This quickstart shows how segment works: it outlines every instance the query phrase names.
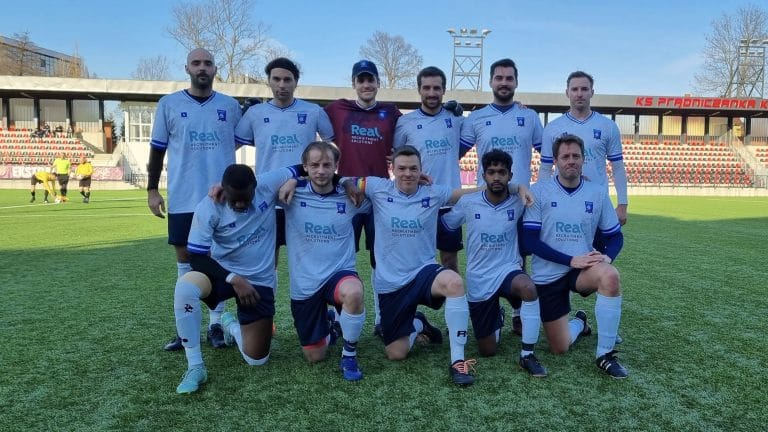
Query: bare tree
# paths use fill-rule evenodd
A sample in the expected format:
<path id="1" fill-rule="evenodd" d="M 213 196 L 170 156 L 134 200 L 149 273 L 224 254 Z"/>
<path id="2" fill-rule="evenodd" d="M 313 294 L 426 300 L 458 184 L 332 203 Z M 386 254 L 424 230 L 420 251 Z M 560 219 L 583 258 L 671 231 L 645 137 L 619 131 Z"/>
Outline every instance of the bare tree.
<path id="1" fill-rule="evenodd" d="M 70 60 L 60 60 L 55 63 L 54 75 L 59 77 L 86 78 L 88 77 L 88 72 L 83 59 L 80 55 L 78 44 L 76 43 L 73 52 L 70 57 Z"/>
<path id="2" fill-rule="evenodd" d="M 371 60 L 378 65 L 382 87 L 387 88 L 409 88 L 415 86 L 415 78 L 423 63 L 423 58 L 417 50 L 400 35 L 391 35 L 385 32 L 377 31 L 360 47 L 359 53 L 361 57 Z"/>
<path id="3" fill-rule="evenodd" d="M 170 70 L 169 61 L 167 57 L 163 55 L 158 55 L 154 57 L 144 57 L 140 58 L 136 68 L 131 75 L 132 78 L 138 80 L 154 80 L 159 81 L 168 80 L 170 76 Z"/>
<path id="4" fill-rule="evenodd" d="M 712 31 L 706 38 L 707 44 L 703 52 L 704 62 L 701 73 L 694 76 L 696 90 L 701 93 L 729 97 L 752 97 L 756 80 L 764 77 L 764 56 L 760 65 L 756 64 L 746 53 L 756 48 L 765 49 L 762 43 L 768 36 L 768 10 L 751 4 L 741 7 L 732 14 L 724 13 L 711 23 Z"/>
<path id="5" fill-rule="evenodd" d="M 256 9 L 254 0 L 212 0 L 194 3 L 186 2 L 173 7 L 173 26 L 168 29 L 169 34 L 188 50 L 196 48 L 205 48 L 216 57 L 219 68 L 219 79 L 228 82 L 236 82 L 246 73 L 253 70 L 255 66 L 263 62 L 270 46 L 269 26 L 255 19 L 253 14 Z"/>
<path id="6" fill-rule="evenodd" d="M 31 40 L 27 31 L 20 33 L 14 33 L 12 38 L 9 44 L 4 46 L 5 49 L 0 53 L 1 57 L 0 66 L 0 73 L 10 75 L 21 76 L 28 75 L 41 75 L 39 65 L 35 64 L 33 52 L 35 45 Z"/>

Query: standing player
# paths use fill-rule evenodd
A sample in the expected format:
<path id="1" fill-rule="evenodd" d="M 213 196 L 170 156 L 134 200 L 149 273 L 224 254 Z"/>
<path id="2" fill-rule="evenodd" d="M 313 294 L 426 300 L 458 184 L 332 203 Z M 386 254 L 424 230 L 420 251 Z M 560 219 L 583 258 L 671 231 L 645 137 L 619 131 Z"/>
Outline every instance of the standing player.
<path id="1" fill-rule="evenodd" d="M 562 116 L 548 123 L 544 130 L 541 152 L 541 164 L 539 177 L 545 179 L 551 177 L 553 160 L 552 146 L 556 138 L 564 134 L 576 135 L 584 141 L 585 149 L 584 174 L 589 180 L 602 185 L 607 189 L 609 181 L 606 169 L 605 159 L 611 163 L 618 204 L 615 210 L 621 226 L 626 223 L 628 202 L 627 191 L 627 177 L 623 159 L 620 131 L 616 123 L 598 112 L 592 110 L 590 105 L 591 99 L 594 95 L 594 80 L 592 76 L 582 71 L 577 71 L 570 74 L 567 79 L 566 95 L 569 99 L 571 109 Z"/>
<path id="2" fill-rule="evenodd" d="M 340 156 L 338 148 L 332 143 L 318 141 L 310 144 L 304 150 L 302 157 L 303 166 L 308 175 L 309 182 L 296 190 L 290 203 L 285 207 L 288 259 L 291 283 L 291 308 L 296 328 L 305 357 L 311 362 L 318 362 L 326 357 L 331 327 L 327 318 L 327 305 L 332 305 L 339 313 L 339 322 L 344 340 L 340 365 L 344 379 L 354 381 L 362 379 L 363 375 L 357 364 L 357 344 L 365 319 L 363 296 L 363 285 L 355 269 L 354 232 L 351 219 L 358 213 L 367 213 L 370 206 L 368 201 L 360 208 L 355 207 L 333 180 Z"/>
<path id="3" fill-rule="evenodd" d="M 583 140 L 575 135 L 564 135 L 554 139 L 553 152 L 557 175 L 538 182 L 532 187 L 537 201 L 524 215 L 524 238 L 527 248 L 533 252 L 532 275 L 538 291 L 541 307 L 541 317 L 550 348 L 555 353 L 564 353 L 579 336 L 591 334 L 585 311 L 578 311 L 574 320 L 567 321 L 570 309 L 569 290 L 587 296 L 596 292 L 595 313 L 598 337 L 596 353 L 596 365 L 610 376 L 616 378 L 626 378 L 629 372 L 618 362 L 614 348 L 620 320 L 622 301 L 619 272 L 611 264 L 621 250 L 623 239 L 619 222 L 604 185 L 584 180 L 582 173 L 585 153 Z M 593 249 L 594 236 L 599 229 L 606 242 L 605 254 Z"/>
<path id="4" fill-rule="evenodd" d="M 256 178 L 249 166 L 234 164 L 226 168 L 221 179 L 224 202 L 220 203 L 204 197 L 195 208 L 187 246 L 193 270 L 180 277 L 175 288 L 174 302 L 177 330 L 182 340 L 189 366 L 177 388 L 177 393 L 193 393 L 207 380 L 207 371 L 204 365 L 200 346 L 201 298 L 210 308 L 235 296 L 238 307 L 237 319 L 227 312 L 222 319 L 227 339 L 233 339 L 240 349 L 243 358 L 250 365 L 264 365 L 269 359 L 274 311 L 274 292 L 276 284 L 274 268 L 275 216 L 274 208 L 278 187 L 295 175 L 295 170 L 288 168 L 263 174 Z"/>
<path id="5" fill-rule="evenodd" d="M 311 142 L 315 141 L 317 135 L 326 140 L 333 140 L 333 130 L 327 115 L 320 106 L 294 97 L 299 78 L 299 70 L 294 62 L 282 56 L 269 62 L 264 69 L 274 98 L 268 102 L 255 105 L 247 110 L 235 131 L 235 139 L 238 144 L 256 146 L 256 173 L 262 173 L 300 163 L 303 150 Z M 285 245 L 285 215 L 282 208 L 277 206 L 277 223 L 276 264 L 280 246 Z"/>
<path id="6" fill-rule="evenodd" d="M 457 203 L 441 220 L 447 229 L 457 229 L 466 222 L 468 243 L 466 276 L 470 315 L 480 354 L 486 356 L 495 355 L 503 326 L 503 311 L 499 304 L 500 298 L 504 298 L 511 303 L 515 299 L 522 299 L 521 315 L 522 321 L 522 348 L 518 362 L 521 367 L 534 377 L 545 377 L 547 373 L 534 354 L 534 346 L 538 340 L 541 323 L 539 304 L 535 285 L 522 268 L 522 260 L 518 245 L 518 222 L 521 218 L 525 207 L 521 199 L 509 193 L 508 184 L 512 176 L 511 170 L 512 158 L 503 150 L 495 149 L 482 155 L 482 173 L 487 189 L 464 196 Z"/>
<path id="7" fill-rule="evenodd" d="M 241 108 L 236 100 L 223 94 L 213 91 L 212 86 L 217 69 L 212 54 L 200 47 L 188 53 L 185 71 L 190 75 L 190 88 L 164 96 L 158 103 L 153 127 L 148 167 L 148 206 L 154 215 L 164 219 L 165 203 L 158 189 L 164 156 L 168 151 L 168 243 L 175 247 L 178 278 L 191 270 L 186 246 L 195 205 L 206 196 L 210 185 L 219 181 L 225 168 L 235 162 L 234 130 L 241 116 Z M 225 347 L 220 321 L 225 306 L 223 302 L 210 311 L 209 340 L 214 347 Z M 182 349 L 181 339 L 177 336 L 163 348 L 169 351 Z"/>
<path id="8" fill-rule="evenodd" d="M 376 220 L 376 245 L 374 249 L 378 264 L 374 276 L 374 286 L 381 308 L 381 323 L 386 354 L 391 361 L 405 359 L 418 334 L 423 334 L 432 342 L 438 343 L 442 341 L 441 331 L 428 323 L 424 315 L 416 310 L 419 304 L 438 310 L 445 302 L 445 320 L 448 328 L 451 356 L 450 376 L 454 383 L 468 386 L 475 381 L 470 372 L 475 361 L 464 359 L 469 312 L 462 279 L 456 272 L 442 267 L 435 262 L 437 215 L 440 206 L 454 203 L 463 194 L 477 189 L 455 189 L 442 185 L 420 186 L 421 162 L 418 150 L 411 146 L 402 146 L 393 155 L 394 182 L 386 178 L 368 177 L 358 179 L 358 187 L 371 200 Z"/>
<path id="9" fill-rule="evenodd" d="M 89 203 L 90 199 L 90 194 L 91 178 L 94 172 L 93 165 L 88 160 L 86 156 L 82 156 L 80 163 L 76 169 L 75 173 L 76 177 L 79 181 L 79 185 L 80 193 L 83 197 L 83 203 Z"/>
<path id="10" fill-rule="evenodd" d="M 44 196 L 44 200 L 43 202 L 47 204 L 49 195 L 56 197 L 55 189 L 56 175 L 47 171 L 37 171 L 31 176 L 30 191 L 31 196 L 30 203 L 35 202 L 36 188 L 36 184 L 42 183 L 45 191 Z"/>
<path id="11" fill-rule="evenodd" d="M 51 170 L 56 176 L 60 187 L 59 199 L 63 202 L 68 202 L 67 193 L 67 187 L 69 179 L 71 164 L 68 158 L 65 157 L 63 153 L 58 153 L 51 166 Z"/>
<path id="12" fill-rule="evenodd" d="M 514 182 L 526 185 L 530 184 L 531 176 L 530 168 L 533 148 L 539 149 L 542 141 L 543 128 L 537 113 L 529 108 L 524 108 L 513 100 L 518 83 L 518 70 L 512 59 L 501 59 L 492 64 L 490 70 L 490 85 L 494 98 L 493 103 L 481 109 L 472 112 L 462 126 L 461 142 L 465 152 L 474 145 L 479 156 L 496 147 L 508 153 L 512 158 L 513 163 L 512 172 Z M 523 334 L 519 307 L 513 307 L 513 331 L 519 335 Z M 477 175 L 478 184 L 483 185 L 483 176 Z"/>
<path id="13" fill-rule="evenodd" d="M 421 108 L 401 117 L 397 122 L 393 147 L 398 148 L 408 144 L 414 147 L 420 152 L 424 164 L 423 171 L 432 178 L 433 183 L 449 186 L 454 189 L 461 187 L 458 159 L 459 160 L 461 127 L 464 117 L 457 116 L 443 108 L 442 101 L 445 91 L 446 78 L 444 72 L 438 68 L 433 66 L 422 69 L 417 76 L 418 91 L 421 99 Z M 442 224 L 437 225 L 437 247 L 440 251 L 441 265 L 458 273 L 458 251 L 463 250 L 461 226 L 454 230 L 446 230 Z M 440 215 L 447 213 L 451 207 L 440 208 Z"/>
<path id="14" fill-rule="evenodd" d="M 374 176 L 385 178 L 389 177 L 387 157 L 391 156 L 396 123 L 401 113 L 393 103 L 379 103 L 376 98 L 380 83 L 376 65 L 368 60 L 362 60 L 352 65 L 352 84 L 357 96 L 356 100 L 339 99 L 324 107 L 332 123 L 335 136 L 335 142 L 343 156 L 339 161 L 338 173 L 343 176 L 356 177 Z M 362 231 L 365 230 L 365 244 L 369 254 L 371 267 L 374 271 L 376 267 L 376 257 L 374 253 L 374 239 L 375 235 L 373 213 L 357 215 L 354 219 L 355 240 L 356 250 L 359 250 L 359 243 Z M 375 315 L 375 334 L 381 337 L 378 298 L 374 295 Z"/>

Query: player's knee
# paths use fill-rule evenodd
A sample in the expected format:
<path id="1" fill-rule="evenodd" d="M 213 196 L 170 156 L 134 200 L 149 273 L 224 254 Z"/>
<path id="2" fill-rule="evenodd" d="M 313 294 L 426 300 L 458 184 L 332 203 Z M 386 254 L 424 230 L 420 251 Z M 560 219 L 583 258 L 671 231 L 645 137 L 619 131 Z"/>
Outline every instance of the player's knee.
<path id="1" fill-rule="evenodd" d="M 537 291 L 535 286 L 532 282 L 526 284 L 522 286 L 521 291 L 521 296 L 522 300 L 528 302 L 535 301 L 538 297 Z"/>
<path id="2" fill-rule="evenodd" d="M 452 273 L 445 283 L 444 290 L 447 297 L 459 297 L 465 295 L 464 284 L 462 279 L 456 272 L 450 272 Z"/>
<path id="3" fill-rule="evenodd" d="M 603 295 L 611 297 L 619 296 L 621 294 L 620 289 L 620 276 L 618 270 L 614 267 L 610 265 L 606 265 L 600 277 L 598 290 Z"/>
<path id="4" fill-rule="evenodd" d="M 496 356 L 498 346 L 495 340 L 495 336 L 491 335 L 483 340 L 478 340 L 478 352 L 480 356 L 487 357 Z"/>
<path id="5" fill-rule="evenodd" d="M 305 359 L 310 363 L 315 363 L 319 362 L 323 360 L 327 357 L 327 351 L 326 347 L 322 347 L 324 348 L 304 349 L 303 351 Z"/>
<path id="6" fill-rule="evenodd" d="M 195 271 L 191 271 L 186 273 L 180 278 L 180 282 L 184 282 L 189 283 L 197 287 L 200 291 L 200 298 L 205 298 L 211 293 L 212 287 L 211 281 L 209 279 L 206 275 L 200 272 Z"/>
<path id="7" fill-rule="evenodd" d="M 361 310 L 363 305 L 363 288 L 361 284 L 357 283 L 351 284 L 344 290 L 344 295 L 342 301 L 344 305 L 351 310 L 356 311 Z"/>
<path id="8" fill-rule="evenodd" d="M 569 349 L 569 345 L 567 344 L 550 344 L 550 353 L 558 355 L 567 353 Z"/>
<path id="9" fill-rule="evenodd" d="M 400 361 L 406 359 L 408 352 L 409 348 L 407 344 L 400 344 L 396 342 L 385 347 L 385 352 L 388 359 L 392 361 Z"/>

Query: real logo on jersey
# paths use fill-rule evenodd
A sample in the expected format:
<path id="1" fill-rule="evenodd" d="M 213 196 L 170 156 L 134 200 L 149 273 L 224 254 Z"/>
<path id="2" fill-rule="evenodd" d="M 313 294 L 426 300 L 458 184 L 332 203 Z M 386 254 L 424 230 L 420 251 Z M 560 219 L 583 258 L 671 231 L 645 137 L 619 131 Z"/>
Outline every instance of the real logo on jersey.
<path id="1" fill-rule="evenodd" d="M 593 202 L 589 201 L 585 201 L 585 212 L 591 214 L 593 213 Z"/>
<path id="2" fill-rule="evenodd" d="M 353 124 L 351 127 L 351 132 L 353 135 L 371 137 L 375 137 L 381 139 L 383 138 L 379 131 L 378 127 L 368 128 Z"/>
<path id="3" fill-rule="evenodd" d="M 396 229 L 424 229 L 420 219 L 402 219 L 393 216 L 391 219 L 391 228 Z"/>
<path id="4" fill-rule="evenodd" d="M 514 221 L 515 217 L 515 210 L 513 209 L 509 209 L 511 210 L 507 210 L 507 215 L 508 221 Z"/>
<path id="5" fill-rule="evenodd" d="M 218 121 L 222 121 L 226 122 L 227 118 L 226 111 L 227 110 L 217 109 Z"/>
<path id="6" fill-rule="evenodd" d="M 520 127 L 524 127 L 525 125 L 525 118 L 523 117 L 517 117 L 517 125 Z"/>
<path id="7" fill-rule="evenodd" d="M 601 139 L 601 130 L 597 129 L 593 129 L 593 135 L 594 139 Z"/>
<path id="8" fill-rule="evenodd" d="M 263 201 L 259 204 L 258 208 L 263 212 L 268 209 L 268 204 L 264 201 Z"/>
<path id="9" fill-rule="evenodd" d="M 441 139 L 426 139 L 424 143 L 427 149 L 432 149 L 449 148 L 451 147 L 450 143 L 446 137 Z"/>
<path id="10" fill-rule="evenodd" d="M 452 128 L 452 120 L 449 118 L 445 118 L 444 120 L 447 128 Z"/>
<path id="11" fill-rule="evenodd" d="M 340 202 L 342 203 L 336 203 L 337 209 L 337 213 L 340 214 L 346 214 L 346 203 Z"/>
<path id="12" fill-rule="evenodd" d="M 188 113 L 186 112 L 181 112 L 180 115 L 182 118 L 186 118 L 188 117 Z"/>
<path id="13" fill-rule="evenodd" d="M 306 124 L 307 116 L 307 114 L 305 113 L 297 113 L 297 120 L 298 124 Z"/>
<path id="14" fill-rule="evenodd" d="M 426 197 L 428 198 L 424 198 L 421 200 L 421 204 L 422 208 L 429 208 L 430 204 L 430 197 Z"/>

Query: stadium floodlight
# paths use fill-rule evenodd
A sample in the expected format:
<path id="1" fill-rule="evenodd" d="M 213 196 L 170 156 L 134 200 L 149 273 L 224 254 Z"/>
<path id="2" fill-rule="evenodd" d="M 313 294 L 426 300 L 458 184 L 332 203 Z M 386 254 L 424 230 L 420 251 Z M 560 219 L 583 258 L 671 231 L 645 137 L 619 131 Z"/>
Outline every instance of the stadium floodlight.
<path id="1" fill-rule="evenodd" d="M 486 29 L 479 30 L 477 27 L 470 28 L 464 27 L 460 27 L 458 33 L 454 27 L 447 30 L 453 39 L 453 56 L 451 80 L 451 85 L 450 89 L 458 89 L 462 83 L 466 83 L 471 90 L 482 91 L 483 41 L 492 30 Z"/>
<path id="2" fill-rule="evenodd" d="M 768 38 L 744 38 L 739 41 L 737 64 L 731 77 L 732 82 L 735 84 L 735 92 L 732 96 L 748 98 L 752 97 L 763 98 L 765 85 L 766 49 L 768 46 Z"/>

